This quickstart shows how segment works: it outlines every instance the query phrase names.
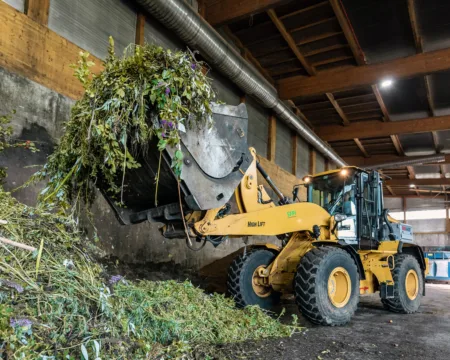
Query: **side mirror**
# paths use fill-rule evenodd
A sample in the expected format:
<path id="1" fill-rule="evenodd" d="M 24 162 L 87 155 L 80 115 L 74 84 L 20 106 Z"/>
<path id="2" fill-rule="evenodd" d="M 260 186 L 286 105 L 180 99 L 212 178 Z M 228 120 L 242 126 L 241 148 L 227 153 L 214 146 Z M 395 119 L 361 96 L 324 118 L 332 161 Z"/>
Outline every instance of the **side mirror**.
<path id="1" fill-rule="evenodd" d="M 343 221 L 347 219 L 347 216 L 343 214 L 338 214 L 334 215 L 335 222 L 338 223 Z"/>
<path id="2" fill-rule="evenodd" d="M 298 200 L 299 185 L 295 185 L 293 189 L 293 193 L 292 191 L 293 197 L 293 198 L 294 203 L 297 198 Z"/>

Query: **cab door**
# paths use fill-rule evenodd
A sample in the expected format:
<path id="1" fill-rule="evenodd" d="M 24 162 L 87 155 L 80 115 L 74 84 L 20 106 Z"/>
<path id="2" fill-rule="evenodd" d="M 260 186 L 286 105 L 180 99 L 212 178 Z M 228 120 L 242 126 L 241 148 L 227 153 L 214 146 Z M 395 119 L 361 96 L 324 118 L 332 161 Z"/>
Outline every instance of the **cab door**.
<path id="1" fill-rule="evenodd" d="M 365 173 L 360 173 L 359 186 L 358 213 L 358 236 L 360 244 L 360 248 L 367 249 L 377 248 L 379 240 L 379 232 L 382 207 L 381 181 L 378 173 L 374 171 L 369 174 Z"/>

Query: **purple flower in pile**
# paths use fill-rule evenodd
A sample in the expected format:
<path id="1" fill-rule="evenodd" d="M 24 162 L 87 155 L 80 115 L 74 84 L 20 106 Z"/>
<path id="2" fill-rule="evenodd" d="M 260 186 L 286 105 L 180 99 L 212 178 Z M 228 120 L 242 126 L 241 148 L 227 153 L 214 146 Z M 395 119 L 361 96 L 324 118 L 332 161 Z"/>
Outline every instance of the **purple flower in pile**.
<path id="1" fill-rule="evenodd" d="M 24 290 L 22 286 L 12 281 L 0 279 L 0 286 L 2 285 L 16 290 L 17 292 L 22 293 Z"/>
<path id="2" fill-rule="evenodd" d="M 194 70 L 196 69 L 197 65 L 194 63 L 191 64 L 191 69 Z"/>
<path id="3" fill-rule="evenodd" d="M 161 135 L 162 138 L 166 138 L 166 133 L 164 132 L 162 132 Z"/>
<path id="4" fill-rule="evenodd" d="M 109 281 L 110 284 L 113 285 L 117 283 L 123 279 L 123 276 L 119 275 L 115 275 L 111 277 Z"/>
<path id="5" fill-rule="evenodd" d="M 174 125 L 173 126 L 173 122 L 169 121 L 168 123 L 168 127 L 171 129 L 172 129 Z"/>
<path id="6" fill-rule="evenodd" d="M 11 318 L 10 321 L 10 326 L 13 328 L 21 327 L 25 327 L 30 328 L 32 325 L 33 324 L 31 320 L 23 318 L 21 319 L 15 319 Z"/>
<path id="7" fill-rule="evenodd" d="M 160 121 L 161 125 L 164 126 L 166 125 L 167 121 L 168 120 L 164 120 L 164 119 Z"/>
<path id="8" fill-rule="evenodd" d="M 170 88 L 167 87 L 165 90 L 165 94 L 168 95 L 170 94 Z"/>

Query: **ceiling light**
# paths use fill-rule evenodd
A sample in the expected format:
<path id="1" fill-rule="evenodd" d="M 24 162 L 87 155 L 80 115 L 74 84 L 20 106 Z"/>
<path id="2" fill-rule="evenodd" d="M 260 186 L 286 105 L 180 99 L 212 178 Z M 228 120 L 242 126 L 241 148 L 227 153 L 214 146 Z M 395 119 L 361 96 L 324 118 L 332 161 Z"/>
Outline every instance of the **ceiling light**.
<path id="1" fill-rule="evenodd" d="M 416 186 L 414 184 L 410 184 L 410 188 L 414 188 Z"/>
<path id="2" fill-rule="evenodd" d="M 348 170 L 345 168 L 341 170 L 340 173 L 342 176 L 347 176 L 348 174 Z"/>
<path id="3" fill-rule="evenodd" d="M 308 176 L 307 176 L 303 178 L 304 183 L 308 184 L 309 183 L 311 182 L 311 178 Z"/>
<path id="4" fill-rule="evenodd" d="M 380 87 L 384 89 L 389 88 L 393 85 L 393 80 L 391 79 L 387 79 L 383 80 L 380 84 Z"/>

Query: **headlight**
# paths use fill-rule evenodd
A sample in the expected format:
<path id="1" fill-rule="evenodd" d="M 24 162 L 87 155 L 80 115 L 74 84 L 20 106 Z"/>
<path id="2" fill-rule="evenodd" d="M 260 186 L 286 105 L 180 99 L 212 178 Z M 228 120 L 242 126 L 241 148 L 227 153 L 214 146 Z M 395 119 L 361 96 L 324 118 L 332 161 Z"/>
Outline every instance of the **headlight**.
<path id="1" fill-rule="evenodd" d="M 347 216 L 343 214 L 336 214 L 334 217 L 335 221 L 337 222 L 341 222 L 347 219 Z"/>

